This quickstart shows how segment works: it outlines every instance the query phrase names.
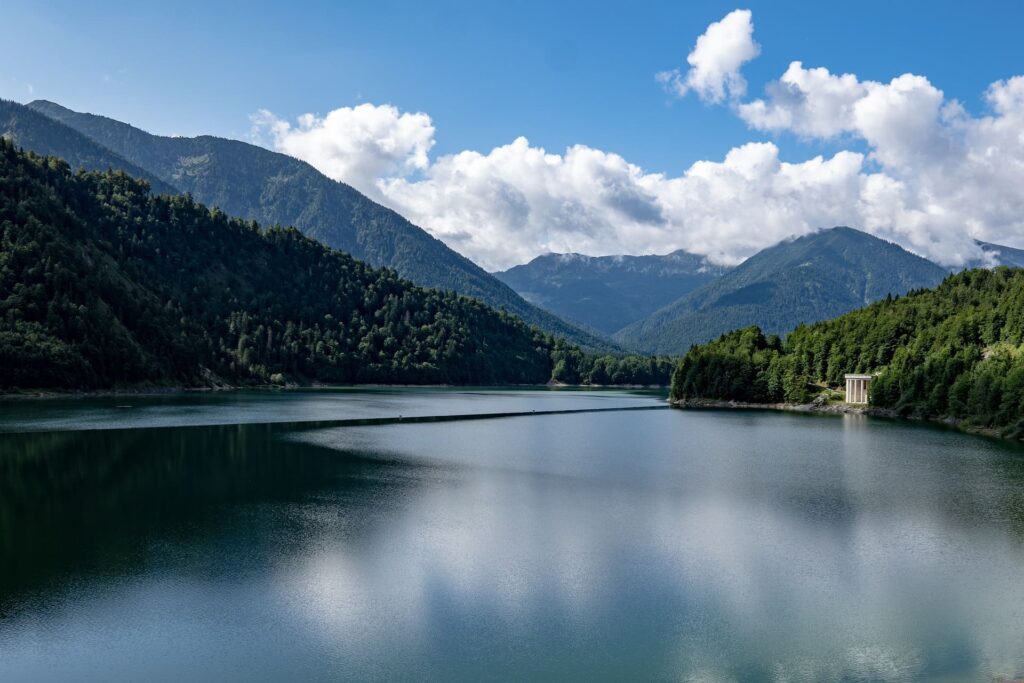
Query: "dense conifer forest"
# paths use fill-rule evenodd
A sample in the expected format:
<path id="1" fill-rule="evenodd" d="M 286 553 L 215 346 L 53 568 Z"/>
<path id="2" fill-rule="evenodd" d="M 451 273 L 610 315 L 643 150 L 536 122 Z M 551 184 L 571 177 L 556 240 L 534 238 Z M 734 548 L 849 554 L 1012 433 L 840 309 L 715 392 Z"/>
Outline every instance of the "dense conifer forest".
<path id="1" fill-rule="evenodd" d="M 674 373 L 671 392 L 674 399 L 704 398 L 762 402 L 806 402 L 826 386 L 840 387 L 845 373 L 874 373 L 870 398 L 872 405 L 893 410 L 903 415 L 961 420 L 972 426 L 998 429 L 1007 436 L 1024 436 L 1024 270 L 1001 267 L 993 270 L 977 269 L 950 276 L 934 289 L 916 290 L 903 297 L 892 297 L 828 321 L 798 327 L 783 340 L 763 334 L 756 326 L 731 332 L 708 344 L 692 347 Z"/>
<path id="2" fill-rule="evenodd" d="M 618 351 L 611 340 L 591 334 L 529 303 L 487 272 L 399 214 L 370 200 L 352 187 L 326 177 L 310 165 L 292 157 L 240 141 L 207 136 L 193 138 L 157 136 L 111 118 L 75 112 L 51 102 L 38 101 L 25 105 L 0 100 L 0 135 L 8 135 L 22 148 L 66 159 L 74 169 L 99 170 L 116 169 L 150 181 L 155 192 L 190 193 L 198 202 L 219 207 L 230 215 L 270 225 L 289 225 L 323 244 L 374 266 L 393 268 L 403 277 L 421 286 L 459 292 L 517 316 L 549 333 L 563 336 L 594 351 Z"/>
<path id="3" fill-rule="evenodd" d="M 455 293 L 417 288 L 390 269 L 375 269 L 340 252 L 325 247 L 290 228 L 263 228 L 198 204 L 188 196 L 151 195 L 148 184 L 119 172 L 72 172 L 65 161 L 18 151 L 10 142 L 0 139 L 0 388 L 88 389 L 175 384 L 189 386 L 301 383 L 544 383 L 557 367 L 559 378 L 579 382 L 666 383 L 669 361 L 592 356 L 513 317 Z"/>

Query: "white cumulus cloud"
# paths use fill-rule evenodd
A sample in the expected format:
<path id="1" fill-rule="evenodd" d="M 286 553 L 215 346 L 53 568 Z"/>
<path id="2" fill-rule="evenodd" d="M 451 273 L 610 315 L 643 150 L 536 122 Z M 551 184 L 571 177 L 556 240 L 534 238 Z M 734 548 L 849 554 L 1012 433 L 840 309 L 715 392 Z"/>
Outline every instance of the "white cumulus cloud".
<path id="1" fill-rule="evenodd" d="M 429 229 L 452 246 L 489 267 L 502 267 L 525 261 L 544 251 L 624 252 L 638 243 L 661 244 L 667 223 L 652 188 L 645 187 L 643 172 L 617 155 L 580 145 L 569 148 L 564 154 L 552 154 L 521 137 L 509 144 L 494 149 L 485 154 L 469 151 L 437 158 L 421 179 L 394 178 L 384 183 L 383 190 L 388 203 Z"/>
<path id="2" fill-rule="evenodd" d="M 824 68 L 805 69 L 800 61 L 794 61 L 780 79 L 766 85 L 767 99 L 759 99 L 737 105 L 738 115 L 754 129 L 769 131 L 788 131 L 805 138 L 832 138 L 844 134 L 861 137 L 871 145 L 874 157 L 890 166 L 908 165 L 925 158 L 935 160 L 949 149 L 943 118 L 944 94 L 923 77 L 908 73 L 894 78 L 888 83 L 860 80 L 853 74 L 834 75 Z"/>
<path id="3" fill-rule="evenodd" d="M 395 106 L 362 104 L 355 107 L 340 107 L 321 117 L 311 114 L 301 115 L 294 126 L 263 109 L 252 116 L 254 137 L 260 138 L 267 132 L 278 150 L 307 162 L 329 177 L 367 191 L 380 178 L 428 167 L 428 154 L 434 143 L 434 129 L 430 117 L 422 113 L 401 113 Z"/>
<path id="4" fill-rule="evenodd" d="M 793 61 L 779 80 L 767 85 L 768 100 L 758 99 L 738 106 L 739 115 L 754 128 L 772 131 L 786 130 L 808 137 L 830 138 L 853 129 L 854 105 L 866 95 L 866 87 L 852 74 L 834 75 L 824 68 L 805 69 L 800 61 Z"/>
<path id="5" fill-rule="evenodd" d="M 294 125 L 261 111 L 254 119 L 256 128 L 275 148 L 309 162 L 329 176 L 345 182 L 394 209 L 487 269 L 505 268 L 550 251 L 603 255 L 623 253 L 663 253 L 682 248 L 721 263 L 735 263 L 784 238 L 835 225 L 849 225 L 897 242 L 922 255 L 951 266 L 984 258 L 974 239 L 1024 247 L 1024 76 L 993 82 L 986 91 L 987 113 L 973 116 L 924 77 L 907 73 L 881 83 L 793 62 L 779 80 L 769 83 L 762 98 L 741 102 L 739 67 L 757 53 L 749 11 L 737 10 L 707 29 L 690 55 L 691 72 L 678 81 L 709 100 L 730 98 L 729 107 L 755 131 L 814 139 L 858 141 L 860 148 L 796 161 L 783 160 L 778 142 L 752 141 L 727 151 L 720 160 L 700 160 L 676 176 L 650 172 L 616 154 L 582 145 L 552 152 L 519 138 L 490 150 L 431 156 L 436 128 L 425 113 L 404 113 L 390 105 L 343 107 L 324 116 L 304 115 Z"/>
<path id="6" fill-rule="evenodd" d="M 715 103 L 723 102 L 727 94 L 731 98 L 742 97 L 746 91 L 746 83 L 740 72 L 741 66 L 760 54 L 760 47 L 753 39 L 753 29 L 752 14 L 750 10 L 738 9 L 729 13 L 722 19 L 709 25 L 704 34 L 699 36 L 693 49 L 686 58 L 690 68 L 684 73 L 680 68 L 658 73 L 656 77 L 670 92 L 681 97 L 693 90 L 704 101 Z"/>
<path id="7" fill-rule="evenodd" d="M 737 114 L 755 130 L 792 133 L 803 138 L 827 139 L 845 136 L 865 142 L 875 171 L 865 177 L 862 201 L 850 214 L 863 227 L 888 236 L 922 254 L 952 266 L 983 257 L 972 241 L 977 239 L 1018 245 L 1024 237 L 1024 195 L 1017 191 L 1024 179 L 1024 77 L 1019 76 L 991 84 L 985 94 L 991 112 L 984 116 L 972 117 L 957 100 L 950 100 L 924 76 L 907 73 L 885 82 L 858 79 L 854 74 L 834 75 L 824 68 L 806 68 L 794 61 L 780 78 L 766 86 L 766 97 L 737 105 Z"/>

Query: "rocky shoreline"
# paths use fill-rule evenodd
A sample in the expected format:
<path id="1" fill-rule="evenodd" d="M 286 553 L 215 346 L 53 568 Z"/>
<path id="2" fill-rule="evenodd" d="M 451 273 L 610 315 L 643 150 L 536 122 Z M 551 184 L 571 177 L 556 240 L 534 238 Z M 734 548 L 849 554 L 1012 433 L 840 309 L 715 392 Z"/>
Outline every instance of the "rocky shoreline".
<path id="1" fill-rule="evenodd" d="M 792 403 L 756 403 L 711 399 L 682 399 L 669 401 L 673 407 L 689 409 L 736 409 L 773 410 L 793 412 L 835 414 L 856 414 L 880 417 L 900 417 L 894 411 L 862 405 L 842 403 L 832 403 L 816 402 L 800 404 Z"/>

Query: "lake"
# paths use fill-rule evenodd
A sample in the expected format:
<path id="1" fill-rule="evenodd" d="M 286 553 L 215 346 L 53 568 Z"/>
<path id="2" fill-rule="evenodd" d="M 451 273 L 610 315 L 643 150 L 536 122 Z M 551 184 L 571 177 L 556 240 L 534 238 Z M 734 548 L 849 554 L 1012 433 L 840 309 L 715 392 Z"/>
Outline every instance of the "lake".
<path id="1" fill-rule="evenodd" d="M 0 415 L 0 681 L 652 680 L 711 681 L 991 681 L 1024 676 L 1024 453 L 1019 447 L 932 426 L 854 416 L 819 416 L 762 412 L 670 410 L 658 393 L 621 391 L 408 389 L 220 393 L 2 402 Z"/>

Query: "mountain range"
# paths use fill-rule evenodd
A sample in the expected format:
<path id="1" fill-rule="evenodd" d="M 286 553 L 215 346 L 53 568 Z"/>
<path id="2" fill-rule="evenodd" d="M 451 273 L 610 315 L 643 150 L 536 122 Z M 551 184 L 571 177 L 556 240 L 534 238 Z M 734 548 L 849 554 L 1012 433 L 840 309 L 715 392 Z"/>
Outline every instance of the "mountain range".
<path id="1" fill-rule="evenodd" d="M 732 268 L 712 264 L 703 257 L 680 250 L 666 255 L 592 257 L 579 254 L 549 254 L 492 275 L 390 209 L 376 203 L 349 186 L 329 179 L 305 162 L 248 143 L 208 136 L 187 138 L 157 136 L 111 118 L 76 112 L 43 99 L 25 105 L 0 100 L 0 135 L 27 149 L 64 158 L 74 168 L 97 170 L 116 169 L 147 181 L 155 193 L 189 194 L 198 201 L 263 225 L 291 225 L 322 244 L 345 252 L 373 266 L 390 268 L 418 285 L 467 295 L 591 351 L 633 350 L 651 354 L 679 354 L 728 330 L 756 324 L 768 333 L 784 334 L 798 325 L 826 319 L 883 298 L 933 286 L 952 272 L 893 244 L 846 226 L 825 230 L 769 247 Z M 1024 268 L 1024 250 L 978 241 L 990 258 L 969 267 L 998 264 Z"/>
<path id="2" fill-rule="evenodd" d="M 548 254 L 540 256 L 527 263 L 493 274 L 529 301 L 567 319 L 610 335 L 721 275 L 728 268 L 712 264 L 702 257 L 680 250 L 666 255 L 620 256 L 595 257 L 578 254 Z"/>
<path id="3" fill-rule="evenodd" d="M 291 225 L 324 245 L 344 251 L 373 266 L 394 268 L 398 274 L 421 286 L 454 291 L 513 314 L 531 324 L 590 349 L 616 350 L 615 344 L 608 339 L 583 330 L 524 300 L 512 289 L 399 214 L 376 203 L 344 183 L 334 181 L 301 160 L 240 141 L 207 136 L 192 137 L 161 137 L 107 117 L 73 111 L 53 102 L 38 100 L 25 105 L 0 100 L 0 134 L 28 150 L 62 157 L 74 167 L 95 170 L 115 169 L 148 180 L 156 193 L 189 193 L 198 201 L 238 217 L 269 225 Z"/>
<path id="4" fill-rule="evenodd" d="M 756 254 L 720 277 L 615 334 L 620 342 L 653 353 L 683 353 L 693 344 L 710 340 L 729 330 L 756 324 L 767 333 L 782 334 L 805 322 L 813 322 L 835 316 L 885 297 L 937 285 L 949 271 L 892 243 L 847 227 L 837 227 L 783 242 Z"/>
<path id="5" fill-rule="evenodd" d="M 619 256 L 593 257 L 577 254 L 548 254 L 495 275 L 529 300 L 570 319 L 610 335 L 625 348 L 652 354 L 682 354 L 693 344 L 706 342 L 729 330 L 756 325 L 768 333 L 783 334 L 799 325 L 829 318 L 891 295 L 898 296 L 912 290 L 933 287 L 952 272 L 897 245 L 849 227 L 836 227 L 785 241 L 761 251 L 734 268 L 713 265 L 700 256 L 681 251 L 661 256 Z M 969 268 L 999 265 L 1024 268 L 1024 250 L 977 241 L 988 257 L 965 265 Z"/>

